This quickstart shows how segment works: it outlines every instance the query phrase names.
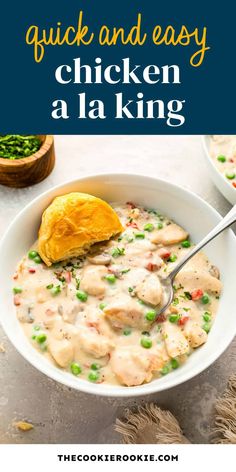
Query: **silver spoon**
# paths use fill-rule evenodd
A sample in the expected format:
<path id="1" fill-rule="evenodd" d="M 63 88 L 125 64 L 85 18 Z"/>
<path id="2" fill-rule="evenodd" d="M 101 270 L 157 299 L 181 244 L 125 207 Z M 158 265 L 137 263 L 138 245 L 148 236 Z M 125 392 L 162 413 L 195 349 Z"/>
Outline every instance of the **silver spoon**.
<path id="1" fill-rule="evenodd" d="M 157 317 L 163 313 L 173 301 L 174 295 L 173 283 L 176 276 L 186 263 L 197 253 L 206 245 L 211 241 L 223 231 L 230 226 L 236 221 L 236 204 L 234 206 L 213 230 L 212 230 L 189 252 L 186 255 L 175 267 L 169 274 L 167 277 L 161 280 L 162 285 L 165 289 L 165 293 L 167 294 L 165 303 L 164 304 L 157 313 L 156 316 Z"/>

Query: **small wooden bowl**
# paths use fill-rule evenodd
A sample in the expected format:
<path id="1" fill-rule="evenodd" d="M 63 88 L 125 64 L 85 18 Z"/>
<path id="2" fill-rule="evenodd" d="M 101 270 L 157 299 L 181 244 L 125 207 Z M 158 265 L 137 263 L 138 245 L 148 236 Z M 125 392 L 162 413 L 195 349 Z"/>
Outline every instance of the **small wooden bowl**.
<path id="1" fill-rule="evenodd" d="M 37 135 L 42 142 L 40 149 L 35 153 L 28 157 L 12 160 L 5 158 L 0 158 L 0 184 L 5 185 L 10 187 L 21 188 L 29 186 L 40 182 L 50 174 L 54 167 L 55 161 L 54 138 L 50 135 Z"/>

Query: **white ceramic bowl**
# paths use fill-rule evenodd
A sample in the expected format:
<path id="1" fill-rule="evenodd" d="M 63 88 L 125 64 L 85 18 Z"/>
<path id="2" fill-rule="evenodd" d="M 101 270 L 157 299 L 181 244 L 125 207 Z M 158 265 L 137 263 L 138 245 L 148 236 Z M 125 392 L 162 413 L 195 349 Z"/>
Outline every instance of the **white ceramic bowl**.
<path id="1" fill-rule="evenodd" d="M 210 177 L 216 186 L 223 195 L 232 205 L 236 204 L 236 190 L 232 185 L 217 168 L 214 163 L 210 155 L 210 141 L 211 137 L 207 135 L 206 135 L 202 137 L 202 141 L 204 152 L 206 163 L 209 171 Z"/>
<path id="2" fill-rule="evenodd" d="M 47 207 L 55 196 L 73 191 L 78 191 L 90 193 L 109 201 L 134 201 L 145 206 L 159 209 L 164 214 L 173 219 L 189 231 L 192 239 L 197 242 L 220 220 L 219 214 L 199 197 L 190 192 L 170 183 L 153 178 L 135 175 L 112 175 L 108 174 L 88 177 L 64 184 L 49 190 L 34 200 L 22 210 L 12 223 L 1 241 L 0 250 L 1 309 L 0 313 L 2 325 L 9 338 L 20 353 L 33 365 L 48 376 L 66 385 L 79 390 L 94 394 L 116 396 L 132 396 L 149 394 L 170 388 L 179 384 L 198 374 L 215 361 L 230 343 L 236 332 L 236 319 L 232 310 L 235 305 L 235 290 L 232 282 L 235 278 L 235 265 L 236 239 L 231 230 L 227 230 L 206 248 L 206 252 L 213 263 L 219 267 L 224 289 L 215 323 L 209 335 L 208 341 L 205 345 L 194 352 L 183 366 L 164 377 L 141 386 L 131 388 L 90 383 L 63 371 L 53 365 L 32 347 L 25 336 L 15 314 L 15 308 L 12 301 L 12 276 L 18 262 L 37 238 L 37 232 L 43 210 Z"/>

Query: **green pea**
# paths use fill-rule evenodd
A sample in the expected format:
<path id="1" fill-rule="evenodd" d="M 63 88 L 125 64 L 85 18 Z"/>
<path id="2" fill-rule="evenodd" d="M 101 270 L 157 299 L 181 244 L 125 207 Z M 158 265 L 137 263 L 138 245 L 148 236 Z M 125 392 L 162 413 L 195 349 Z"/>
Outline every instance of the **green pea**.
<path id="1" fill-rule="evenodd" d="M 232 172 L 230 172 L 232 173 L 228 172 L 225 174 L 228 179 L 231 180 L 235 178 L 236 176 L 236 174 Z"/>
<path id="2" fill-rule="evenodd" d="M 144 337 L 142 338 L 141 338 L 140 342 L 141 346 L 147 349 L 151 348 L 152 346 L 152 340 L 149 338 Z"/>
<path id="3" fill-rule="evenodd" d="M 144 227 L 143 229 L 146 231 L 150 232 L 153 231 L 154 227 L 155 226 L 151 223 L 147 223 Z"/>
<path id="4" fill-rule="evenodd" d="M 108 304 L 104 303 L 100 303 L 99 306 L 99 307 L 102 311 L 106 306 Z"/>
<path id="5" fill-rule="evenodd" d="M 154 321 L 156 316 L 156 312 L 153 310 L 151 310 L 147 312 L 145 316 L 146 320 L 150 321 Z"/>
<path id="6" fill-rule="evenodd" d="M 96 363 L 92 363 L 94 364 L 91 364 L 91 369 L 95 371 L 100 369 L 100 365 Z"/>
<path id="7" fill-rule="evenodd" d="M 76 292 L 76 296 L 80 301 L 85 302 L 86 302 L 88 298 L 88 294 L 85 292 L 81 290 L 80 290 Z"/>
<path id="8" fill-rule="evenodd" d="M 179 366 L 179 362 L 177 361 L 178 360 L 174 358 L 170 360 L 172 369 L 177 369 Z"/>
<path id="9" fill-rule="evenodd" d="M 161 374 L 163 375 L 167 375 L 170 371 L 170 367 L 171 366 L 168 365 L 164 366 L 161 370 Z"/>
<path id="10" fill-rule="evenodd" d="M 14 287 L 13 289 L 13 293 L 15 294 L 19 294 L 22 293 L 23 289 L 22 291 L 22 288 L 18 287 Z"/>
<path id="11" fill-rule="evenodd" d="M 172 323 L 177 323 L 180 318 L 180 315 L 178 314 L 173 314 L 169 316 L 169 321 Z"/>
<path id="12" fill-rule="evenodd" d="M 35 256 L 33 260 L 34 260 L 34 262 L 38 264 L 42 263 L 42 260 L 40 256 L 38 255 L 36 256 Z"/>
<path id="13" fill-rule="evenodd" d="M 206 333 L 210 333 L 209 332 L 211 328 L 211 326 L 209 322 L 207 322 L 203 324 L 202 328 Z"/>
<path id="14" fill-rule="evenodd" d="M 159 230 L 163 229 L 163 223 L 159 222 L 157 225 L 157 229 Z"/>
<path id="15" fill-rule="evenodd" d="M 168 259 L 168 261 L 173 263 L 174 262 L 177 260 L 177 255 L 173 254 L 172 253 Z"/>
<path id="16" fill-rule="evenodd" d="M 210 297 L 208 296 L 209 295 L 205 293 L 201 298 L 202 303 L 204 304 L 208 304 L 210 301 Z"/>
<path id="17" fill-rule="evenodd" d="M 226 162 L 226 157 L 223 155 L 219 155 L 217 158 L 218 161 L 222 163 Z"/>
<path id="18" fill-rule="evenodd" d="M 123 334 L 123 335 L 127 336 L 131 334 L 132 330 L 131 332 L 131 329 L 128 328 L 124 329 Z"/>
<path id="19" fill-rule="evenodd" d="M 137 232 L 136 234 L 135 232 L 135 238 L 140 239 L 144 239 L 145 238 L 145 234 L 141 232 Z"/>
<path id="20" fill-rule="evenodd" d="M 28 253 L 28 258 L 33 260 L 34 259 L 39 255 L 37 251 L 33 250 Z"/>
<path id="21" fill-rule="evenodd" d="M 114 284 L 116 282 L 116 278 L 114 274 L 109 274 L 105 276 L 105 278 L 110 284 Z"/>
<path id="22" fill-rule="evenodd" d="M 51 291 L 51 295 L 54 296 L 55 296 L 61 293 L 61 288 L 59 285 L 55 287 L 52 287 Z"/>
<path id="23" fill-rule="evenodd" d="M 78 375 L 82 372 L 82 370 L 79 364 L 75 362 L 72 362 L 70 366 L 71 371 L 73 375 L 77 376 Z"/>
<path id="24" fill-rule="evenodd" d="M 46 341 L 47 337 L 45 333 L 41 333 L 36 336 L 36 341 L 40 344 L 44 343 Z"/>
<path id="25" fill-rule="evenodd" d="M 96 382 L 99 378 L 99 373 L 95 371 L 91 371 L 88 376 L 88 380 L 92 382 Z"/>
<path id="26" fill-rule="evenodd" d="M 209 322 L 211 319 L 211 314 L 209 312 L 205 312 L 203 316 L 204 321 Z"/>
<path id="27" fill-rule="evenodd" d="M 186 241 L 182 241 L 181 246 L 184 248 L 188 248 L 192 245 L 191 244 L 189 240 L 184 240 Z"/>

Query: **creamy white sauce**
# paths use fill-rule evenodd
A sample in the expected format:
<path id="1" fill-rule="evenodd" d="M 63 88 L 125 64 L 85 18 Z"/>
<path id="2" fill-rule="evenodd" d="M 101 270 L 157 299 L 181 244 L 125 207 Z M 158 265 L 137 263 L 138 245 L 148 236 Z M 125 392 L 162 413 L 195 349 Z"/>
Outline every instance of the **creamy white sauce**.
<path id="1" fill-rule="evenodd" d="M 107 243 L 96 245 L 87 257 L 69 260 L 48 268 L 42 263 L 37 263 L 26 255 L 20 263 L 14 278 L 14 302 L 16 306 L 18 318 L 28 339 L 39 352 L 58 367 L 90 381 L 135 386 L 164 375 L 182 364 L 193 350 L 205 342 L 215 317 L 221 288 L 217 269 L 211 266 L 204 254 L 199 254 L 192 259 L 176 278 L 175 285 L 175 299 L 166 312 L 153 325 L 152 318 L 162 303 L 165 295 L 160 279 L 169 273 L 178 261 L 188 250 L 188 235 L 184 230 L 155 211 L 145 210 L 130 204 L 123 205 L 119 204 L 114 207 L 125 229 L 123 234 Z"/>
<path id="2" fill-rule="evenodd" d="M 219 171 L 219 172 L 223 174 L 226 180 L 231 184 L 233 188 L 236 188 L 236 135 L 212 135 L 210 142 L 210 154 L 215 165 Z"/>

